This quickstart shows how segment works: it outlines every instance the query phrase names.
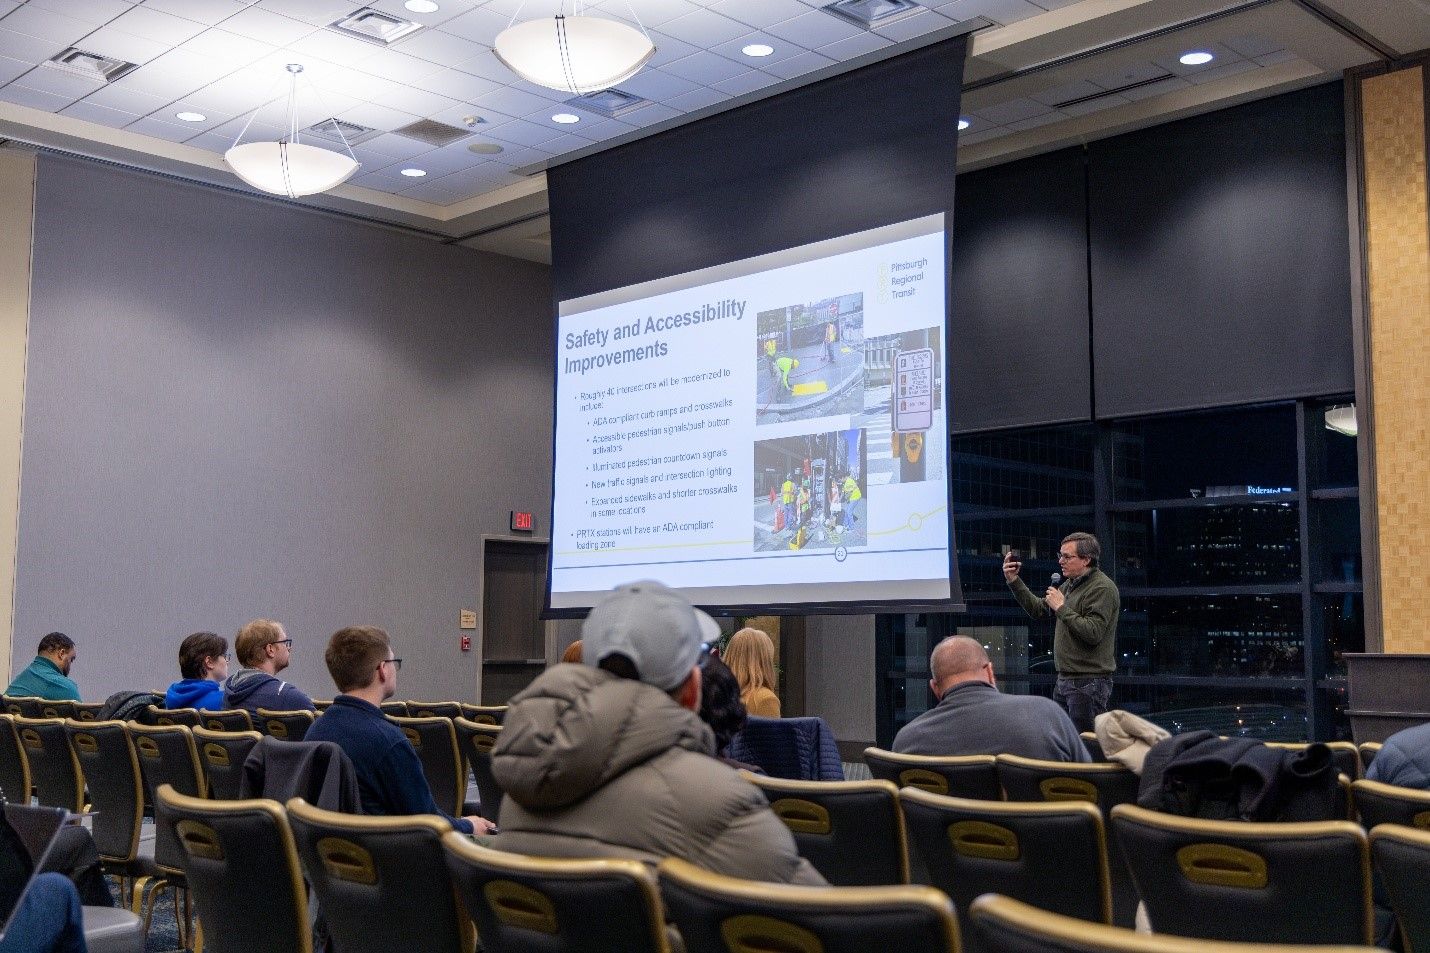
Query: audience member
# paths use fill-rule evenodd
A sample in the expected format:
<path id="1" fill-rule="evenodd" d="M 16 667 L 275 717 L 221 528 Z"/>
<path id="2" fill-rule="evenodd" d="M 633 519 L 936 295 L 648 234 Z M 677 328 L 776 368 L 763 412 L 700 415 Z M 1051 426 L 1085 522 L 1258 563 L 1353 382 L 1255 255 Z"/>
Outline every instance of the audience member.
<path id="1" fill-rule="evenodd" d="M 578 664 L 582 662 L 582 641 L 578 639 L 568 645 L 564 651 L 561 658 L 561 663 L 574 663 Z"/>
<path id="2" fill-rule="evenodd" d="M 772 641 L 767 633 L 754 628 L 743 628 L 732 636 L 724 653 L 724 661 L 737 678 L 741 692 L 741 698 L 750 716 L 777 718 L 781 715 L 780 701 L 775 693 L 774 650 Z"/>
<path id="3" fill-rule="evenodd" d="M 14 697 L 36 697 L 54 701 L 72 700 L 80 701 L 80 694 L 76 683 L 68 677 L 72 666 L 77 657 L 75 643 L 63 633 L 53 632 L 43 637 L 39 644 L 36 657 L 11 683 L 4 694 Z"/>
<path id="4" fill-rule="evenodd" d="M 822 885 L 825 881 L 797 852 L 791 833 L 771 811 L 763 794 L 713 757 L 713 732 L 697 715 L 701 702 L 700 644 L 718 635 L 718 626 L 675 592 L 651 581 L 619 586 L 592 609 L 582 628 L 584 664 L 552 666 L 512 700 L 493 754 L 493 773 L 506 794 L 501 810 L 502 832 L 495 840 L 500 849 L 532 855 L 571 857 L 608 856 L 639 859 L 652 864 L 673 855 L 720 873 L 749 879 Z"/>
<path id="5" fill-rule="evenodd" d="M 1402 787 L 1430 790 L 1430 722 L 1399 731 L 1388 738 L 1367 769 L 1366 779 Z"/>
<path id="6" fill-rule="evenodd" d="M 401 730 L 386 719 L 378 705 L 394 696 L 402 660 L 394 657 L 386 631 L 369 625 L 344 628 L 332 636 L 325 653 L 325 663 L 340 693 L 304 737 L 308 741 L 329 741 L 338 745 L 350 759 L 356 772 L 363 813 L 373 815 L 402 815 L 431 814 L 445 817 L 457 831 L 468 834 L 489 832 L 492 825 L 481 817 L 453 818 L 437 807 L 415 751 Z"/>
<path id="7" fill-rule="evenodd" d="M 277 673 L 287 668 L 291 659 L 292 641 L 278 622 L 260 619 L 249 622 L 240 629 L 235 640 L 235 650 L 242 668 L 223 682 L 225 706 L 230 709 L 244 709 L 255 715 L 260 708 L 277 711 L 316 710 L 310 697 L 299 689 L 276 677 Z"/>
<path id="8" fill-rule="evenodd" d="M 715 741 L 715 756 L 731 764 L 726 754 L 730 742 L 743 728 L 747 720 L 747 711 L 741 699 L 738 681 L 728 667 L 718 657 L 710 656 L 701 663 L 701 700 L 699 716 L 712 730 Z M 738 767 L 749 767 L 741 763 L 734 763 Z"/>
<path id="9" fill-rule="evenodd" d="M 929 657 L 932 677 L 929 683 L 938 704 L 899 730 L 892 747 L 898 753 L 938 756 L 1008 753 L 1041 760 L 1083 762 L 1092 760 L 1066 711 L 1054 701 L 1040 696 L 1003 694 L 998 691 L 992 664 L 983 646 L 970 637 L 954 635 L 940 641 Z"/>
<path id="10" fill-rule="evenodd" d="M 226 639 L 211 632 L 198 632 L 185 638 L 179 647 L 179 665 L 182 679 L 171 684 L 166 692 L 164 701 L 166 709 L 189 708 L 218 711 L 224 707 L 224 681 L 228 676 L 228 644 Z"/>

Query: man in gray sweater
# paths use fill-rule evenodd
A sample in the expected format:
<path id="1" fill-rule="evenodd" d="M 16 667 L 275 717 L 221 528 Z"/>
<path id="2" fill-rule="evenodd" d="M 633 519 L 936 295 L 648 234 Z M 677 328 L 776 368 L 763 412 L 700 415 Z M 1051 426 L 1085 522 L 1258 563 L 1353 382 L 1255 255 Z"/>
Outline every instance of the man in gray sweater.
<path id="1" fill-rule="evenodd" d="M 907 724 L 894 739 L 893 750 L 898 753 L 937 756 L 1007 753 L 1040 760 L 1088 762 L 1090 757 L 1067 713 L 1056 703 L 1042 696 L 1006 695 L 998 691 L 992 663 L 983 647 L 971 637 L 955 635 L 940 641 L 930 656 L 930 686 L 939 704 Z"/>

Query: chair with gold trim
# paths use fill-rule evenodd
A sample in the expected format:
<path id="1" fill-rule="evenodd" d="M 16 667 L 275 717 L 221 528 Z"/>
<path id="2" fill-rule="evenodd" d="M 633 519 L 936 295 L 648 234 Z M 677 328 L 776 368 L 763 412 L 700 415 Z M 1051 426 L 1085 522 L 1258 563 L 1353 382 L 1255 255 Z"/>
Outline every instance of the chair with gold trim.
<path id="1" fill-rule="evenodd" d="M 415 750 L 436 804 L 442 810 L 453 816 L 463 816 L 463 803 L 466 791 L 466 774 L 452 720 L 440 717 L 417 718 L 388 716 L 388 720 L 399 728 Z"/>
<path id="2" fill-rule="evenodd" d="M 198 709 L 188 708 L 168 709 L 155 705 L 148 705 L 145 711 L 144 723 L 161 726 L 182 725 L 192 728 L 201 725 Z"/>
<path id="3" fill-rule="evenodd" d="M 176 832 L 182 851 L 182 867 L 194 901 L 207 953 L 312 953 L 312 935 L 308 913 L 307 893 L 293 835 L 282 805 L 272 799 L 219 801 L 184 796 L 165 784 L 156 791 L 156 811 Z"/>
<path id="4" fill-rule="evenodd" d="M 993 755 L 931 756 L 903 754 L 871 747 L 865 749 L 863 756 L 873 778 L 890 781 L 897 787 L 914 787 L 936 794 L 985 800 L 1002 800 L 1003 795 L 997 772 L 996 759 Z"/>
<path id="5" fill-rule="evenodd" d="M 145 800 L 142 777 L 126 721 L 80 722 L 71 718 L 65 725 L 67 736 L 88 791 L 93 816 L 91 832 L 105 872 L 116 877 L 119 882 L 122 902 L 138 912 L 145 883 L 155 872 L 153 859 L 139 854 Z"/>
<path id="6" fill-rule="evenodd" d="M 74 717 L 77 711 L 77 703 L 70 700 L 44 700 L 41 705 L 41 717 L 48 718 L 58 718 L 65 719 Z"/>
<path id="7" fill-rule="evenodd" d="M 0 717 L 0 798 L 13 803 L 28 804 L 31 796 L 32 782 L 29 767 L 19 735 L 14 723 L 15 716 L 4 712 Z"/>
<path id="8" fill-rule="evenodd" d="M 314 698 L 313 703 L 316 710 L 319 715 L 328 709 L 332 704 L 332 699 L 319 700 Z"/>
<path id="9" fill-rule="evenodd" d="M 816 887 L 748 881 L 709 872 L 673 857 L 661 862 L 657 872 L 667 915 L 678 928 L 687 953 L 865 953 L 872 950 L 958 953 L 960 946 L 958 925 L 949 896 L 931 887 L 902 885 L 865 887 Z"/>
<path id="10" fill-rule="evenodd" d="M 201 722 L 201 726 L 211 731 L 251 731 L 256 730 L 249 712 L 241 709 L 225 710 L 215 710 L 201 709 L 199 713 Z"/>
<path id="11" fill-rule="evenodd" d="M 791 829 L 799 852 L 834 886 L 871 886 L 909 883 L 908 843 L 904 820 L 893 783 L 883 780 L 855 781 L 803 781 L 773 778 L 741 771 L 741 776 L 761 789 L 776 816 Z"/>
<path id="12" fill-rule="evenodd" d="M 1401 787 L 1363 779 L 1354 782 L 1352 786 L 1354 803 L 1363 827 L 1369 831 L 1382 824 L 1396 824 L 1430 831 L 1430 791 Z"/>
<path id="13" fill-rule="evenodd" d="M 282 740 L 302 741 L 315 721 L 315 714 L 306 710 L 277 711 L 260 708 L 257 712 L 258 726 L 263 733 Z"/>
<path id="14" fill-rule="evenodd" d="M 47 717 L 43 709 L 48 700 L 35 696 L 7 696 L 3 696 L 5 709 L 7 713 L 20 717 L 39 719 Z"/>
<path id="15" fill-rule="evenodd" d="M 496 953 L 666 953 L 670 950 L 658 885 L 648 866 L 639 861 L 616 859 L 562 859 L 524 856 L 479 846 L 468 837 L 452 832 L 442 837 L 448 863 L 458 894 L 475 924 L 484 949 Z"/>
<path id="16" fill-rule="evenodd" d="M 502 725 L 508 706 L 504 705 L 488 706 L 465 703 L 461 703 L 462 716 L 468 720 L 480 724 L 485 724 L 498 726 Z"/>
<path id="17" fill-rule="evenodd" d="M 93 702 L 91 703 L 81 702 L 74 703 L 75 710 L 74 719 L 81 721 L 93 721 L 98 720 L 98 715 L 104 706 L 104 702 Z"/>
<path id="18" fill-rule="evenodd" d="M 21 743 L 38 803 L 45 806 L 58 807 L 77 813 L 84 811 L 84 786 L 78 763 L 70 746 L 63 719 L 35 719 L 16 716 L 12 719 Z"/>
<path id="19" fill-rule="evenodd" d="M 496 824 L 503 793 L 492 772 L 491 763 L 491 752 L 502 729 L 499 725 L 473 722 L 463 718 L 453 720 L 453 726 L 458 738 L 459 749 L 475 780 L 480 800 L 480 815 Z"/>
<path id="20" fill-rule="evenodd" d="M 1136 802 L 1141 778 L 1125 766 L 1115 762 L 1073 763 L 1045 761 L 1001 753 L 997 758 L 1000 779 L 1009 801 L 1055 801 L 1082 800 L 1095 804 L 1103 814 L 1105 826 L 1113 806 Z M 1138 896 L 1121 854 L 1120 845 L 1111 837 L 1107 842 L 1113 901 L 1113 924 L 1126 927 L 1134 926 Z"/>
<path id="21" fill-rule="evenodd" d="M 1383 742 L 1363 742 L 1358 745 L 1358 749 L 1363 767 L 1368 770 L 1376 755 L 1380 752 L 1383 746 Z"/>
<path id="22" fill-rule="evenodd" d="M 1114 807 L 1111 821 L 1155 932 L 1213 940 L 1285 943 L 1373 944 L 1374 934 L 1369 848 L 1364 830 L 1348 821 L 1258 823 L 1191 818 L 1149 811 L 1130 804 Z"/>
<path id="23" fill-rule="evenodd" d="M 441 839 L 453 829 L 445 820 L 428 814 L 404 817 L 360 816 L 324 811 L 296 797 L 286 805 L 302 864 L 329 925 L 336 947 L 344 953 L 389 953 L 401 950 L 420 950 L 424 953 L 467 953 L 474 943 L 471 922 L 459 905 Z"/>
<path id="24" fill-rule="evenodd" d="M 204 768 L 208 794 L 212 799 L 235 800 L 240 797 L 244 761 L 263 736 L 258 731 L 214 731 L 204 728 L 193 728 L 192 734 Z"/>
<path id="25" fill-rule="evenodd" d="M 1004 896 L 986 894 L 975 900 L 971 909 L 971 919 L 984 947 L 1008 953 L 1374 953 L 1375 948 L 1363 946 L 1293 945 L 1212 941 L 1138 932 L 1123 928 L 1092 923 L 1046 911 Z"/>
<path id="26" fill-rule="evenodd" d="M 981 893 L 994 892 L 1081 920 L 1111 924 L 1112 912 L 1111 886 L 1103 816 L 1094 805 L 1084 802 L 994 802 L 938 796 L 913 787 L 898 792 L 914 849 L 923 857 L 932 885 L 948 893 L 958 913 L 966 947 L 976 946 L 966 914 L 970 904 Z"/>
<path id="27" fill-rule="evenodd" d="M 409 717 L 406 701 L 387 701 L 380 704 L 379 707 L 383 714 L 390 717 Z"/>
<path id="28" fill-rule="evenodd" d="M 1106 755 L 1095 733 L 1090 731 L 1080 732 L 1080 737 L 1085 748 L 1093 762 L 1107 762 L 1110 760 Z"/>
<path id="29" fill-rule="evenodd" d="M 1353 742 L 1345 741 L 1319 742 L 1330 749 L 1334 769 L 1354 781 L 1364 776 L 1364 768 L 1359 750 Z M 1272 742 L 1266 742 L 1267 747 L 1295 751 L 1304 751 L 1313 743 L 1307 742 Z"/>
<path id="30" fill-rule="evenodd" d="M 192 797 L 203 798 L 207 796 L 207 782 L 191 729 L 184 725 L 152 726 L 130 722 L 129 729 L 145 786 L 145 792 L 151 804 L 156 803 L 156 789 L 166 784 L 179 793 Z M 192 922 L 192 904 L 183 870 L 184 853 L 175 826 L 156 815 L 154 850 L 154 862 L 162 878 L 150 892 L 145 920 L 146 928 L 159 894 L 165 889 L 173 890 L 175 909 L 183 912 L 178 918 L 179 940 L 187 947 L 190 937 L 189 928 Z"/>
<path id="31" fill-rule="evenodd" d="M 1370 834 L 1371 851 L 1374 864 L 1400 927 L 1401 936 L 1408 953 L 1425 953 L 1430 950 L 1430 830 L 1412 828 L 1393 824 L 1382 824 L 1373 829 Z"/>
<path id="32" fill-rule="evenodd" d="M 454 719 L 462 716 L 462 705 L 454 701 L 427 702 L 408 700 L 406 704 L 408 716 L 417 718 L 436 717 Z"/>

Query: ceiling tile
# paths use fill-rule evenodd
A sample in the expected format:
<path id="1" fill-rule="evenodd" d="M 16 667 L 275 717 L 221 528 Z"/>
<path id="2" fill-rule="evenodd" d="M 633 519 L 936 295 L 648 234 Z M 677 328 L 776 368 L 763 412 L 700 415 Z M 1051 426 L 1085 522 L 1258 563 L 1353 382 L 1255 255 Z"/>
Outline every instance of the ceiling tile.
<path id="1" fill-rule="evenodd" d="M 343 2 L 339 0 L 259 0 L 257 5 L 274 12 L 320 26 L 325 26 L 360 7 L 361 3 Z"/>
<path id="2" fill-rule="evenodd" d="M 100 89 L 85 98 L 85 102 L 103 106 L 141 116 L 147 115 L 173 101 L 176 97 L 158 96 L 132 88 L 110 84 Z"/>
<path id="3" fill-rule="evenodd" d="M 1185 78 L 1196 84 L 1202 84 L 1211 82 L 1259 68 L 1255 62 L 1243 60 L 1228 63 L 1213 69 L 1186 76 Z"/>
<path id="4" fill-rule="evenodd" d="M 705 49 L 750 33 L 748 25 L 710 11 L 701 9 L 677 18 L 661 25 L 661 32 Z"/>
<path id="5" fill-rule="evenodd" d="M 141 117 L 133 114 L 83 101 L 67 106 L 60 114 L 114 128 L 123 128 Z"/>
<path id="6" fill-rule="evenodd" d="M 1258 58 L 1282 50 L 1284 45 L 1280 42 L 1259 34 L 1245 34 L 1222 41 L 1223 45 L 1241 56 L 1248 58 Z"/>
<path id="7" fill-rule="evenodd" d="M 146 7 L 135 7 L 109 23 L 110 27 L 142 38 L 171 45 L 177 45 L 199 34 L 204 28 L 204 24 Z"/>
<path id="8" fill-rule="evenodd" d="M 7 83 L 35 68 L 31 63 L 0 55 L 0 85 Z"/>
<path id="9" fill-rule="evenodd" d="M 265 122 L 262 117 L 250 121 L 251 117 L 240 116 L 201 135 L 208 137 L 216 135 L 226 138 L 230 147 L 241 135 L 243 143 L 258 141 L 275 141 L 288 133 L 286 126 L 280 124 Z"/>
<path id="10" fill-rule="evenodd" d="M 233 146 L 234 137 L 224 135 L 214 132 L 202 133 L 186 142 L 188 146 L 200 148 L 221 155 Z"/>
<path id="11" fill-rule="evenodd" d="M 462 143 L 440 149 L 433 150 L 415 157 L 406 163 L 423 169 L 428 172 L 430 177 L 438 177 L 476 166 L 482 161 L 483 157 L 469 152 L 466 148 L 466 141 Z"/>
<path id="12" fill-rule="evenodd" d="M 766 64 L 788 58 L 806 52 L 806 48 L 788 40 L 762 31 L 755 31 L 711 48 L 710 52 L 720 55 L 743 65 L 745 69 L 759 68 Z M 774 52 L 764 57 L 752 57 L 745 55 L 742 51 L 744 47 L 753 44 L 763 44 L 772 47 Z"/>
<path id="13" fill-rule="evenodd" d="M 375 55 L 356 65 L 356 69 L 397 83 L 408 84 L 444 69 L 439 64 L 416 57 L 410 56 L 391 50 L 379 50 Z"/>
<path id="14" fill-rule="evenodd" d="M 780 81 L 776 76 L 757 70 L 753 70 L 740 76 L 714 84 L 714 88 L 733 96 L 740 96 L 766 87 Z"/>
<path id="15" fill-rule="evenodd" d="M 436 121 L 458 126 L 470 126 L 480 134 L 485 134 L 485 131 L 495 125 L 520 118 L 486 109 L 479 109 L 467 102 L 461 102 L 456 107 L 436 113 L 429 117 Z M 469 124 L 467 119 L 480 120 Z"/>
<path id="16" fill-rule="evenodd" d="M 800 16 L 808 12 L 809 8 L 797 0 L 718 0 L 709 6 L 713 11 L 759 29 Z"/>
<path id="17" fill-rule="evenodd" d="M 1137 101 L 1152 98 L 1159 95 L 1190 87 L 1192 82 L 1187 79 L 1175 77 L 1125 91 L 1119 95 L 1129 101 Z"/>
<path id="18" fill-rule="evenodd" d="M 624 121 L 639 127 L 645 127 L 679 117 L 683 114 L 679 110 L 660 103 L 653 103 L 622 117 Z"/>
<path id="19" fill-rule="evenodd" d="M 0 28 L 0 55 L 34 64 L 42 62 L 65 49 L 69 44 L 63 41 L 43 39 Z M 6 22 L 8 21 L 0 21 L 0 27 Z"/>
<path id="20" fill-rule="evenodd" d="M 72 98 L 31 89 L 12 83 L 0 90 L 0 100 L 31 108 L 57 113 L 74 102 Z"/>
<path id="21" fill-rule="evenodd" d="M 686 93 L 698 88 L 697 84 L 670 74 L 661 69 L 646 69 L 618 85 L 620 90 L 654 101 L 659 101 Z"/>
<path id="22" fill-rule="evenodd" d="M 315 28 L 310 23 L 280 15 L 258 7 L 249 7 L 222 22 L 222 30 L 260 41 L 267 45 L 284 46 L 293 43 L 314 32 Z"/>
<path id="23" fill-rule="evenodd" d="M 286 94 L 285 85 L 273 81 L 272 77 L 261 77 L 256 71 L 244 69 L 236 72 L 194 91 L 185 100 L 201 112 L 213 111 L 230 115 L 247 114 L 268 101 Z M 152 114 L 152 109 L 144 114 Z"/>
<path id="24" fill-rule="evenodd" d="M 506 65 L 500 62 L 492 51 L 475 44 L 480 51 L 474 56 L 447 64 L 458 70 L 493 81 L 500 85 L 505 85 L 514 79 L 515 75 Z"/>
<path id="25" fill-rule="evenodd" d="M 701 88 L 666 101 L 667 105 L 687 113 L 697 111 L 727 100 L 728 96 L 720 91 L 709 88 Z"/>
<path id="26" fill-rule="evenodd" d="M 884 26 L 876 27 L 874 31 L 897 42 L 912 39 L 940 29 L 952 26 L 954 22 L 953 18 L 942 16 L 938 13 L 925 10 Z"/>
<path id="27" fill-rule="evenodd" d="M 210 25 L 216 24 L 244 10 L 252 0 L 245 2 L 238 0 L 144 0 L 144 7 L 151 9 L 180 16 Z"/>
<path id="28" fill-rule="evenodd" d="M 146 117 L 138 120 L 126 127 L 126 131 L 132 132 L 177 143 L 181 143 L 200 134 L 201 130 L 196 130 L 176 123 L 172 124 L 159 121 L 155 119 Z"/>
<path id="29" fill-rule="evenodd" d="M 1062 107 L 1058 110 L 1064 115 L 1074 117 L 1086 115 L 1117 106 L 1126 104 L 1129 100 L 1122 95 L 1113 94 L 1084 102 Z"/>
<path id="30" fill-rule="evenodd" d="M 1030 98 L 1020 98 L 989 106 L 975 111 L 973 115 L 995 125 L 1006 125 L 1052 112 L 1051 108 Z"/>
<path id="31" fill-rule="evenodd" d="M 407 159 L 431 150 L 431 145 L 403 136 L 388 133 L 366 141 L 363 145 L 374 152 L 390 156 L 395 160 Z"/>
<path id="32" fill-rule="evenodd" d="M 1057 111 L 1043 115 L 1032 117 L 1007 124 L 1007 128 L 1016 131 L 1024 131 L 1042 126 L 1064 121 L 1068 118 Z"/>
<path id="33" fill-rule="evenodd" d="M 131 4 L 122 0 L 28 0 L 29 7 L 46 10 L 98 25 L 107 22 L 131 9 Z M 9 7 L 0 9 L 6 12 L 14 7 L 13 3 Z"/>
<path id="34" fill-rule="evenodd" d="M 336 64 L 352 67 L 360 67 L 363 62 L 374 56 L 380 51 L 377 46 L 327 30 L 318 30 L 287 45 L 287 49 L 299 55 L 299 60 L 303 56 L 314 56 Z"/>
<path id="35" fill-rule="evenodd" d="M 18 8 L 20 0 L 0 0 L 0 18 Z"/>
<path id="36" fill-rule="evenodd" d="M 401 41 L 400 50 L 403 54 L 420 58 L 447 67 L 463 61 L 473 59 L 488 51 L 485 46 L 470 40 L 438 30 L 422 30 Z"/>
<path id="37" fill-rule="evenodd" d="M 1148 61 L 1128 63 L 1124 68 L 1102 73 L 1088 77 L 1088 81 L 1104 89 L 1119 89 L 1130 84 L 1152 80 L 1165 75 L 1168 71 Z"/>
<path id="38" fill-rule="evenodd" d="M 232 70 L 228 64 L 216 63 L 210 59 L 178 51 L 171 51 L 117 80 L 115 85 L 121 85 L 159 96 L 168 96 L 170 100 L 182 98 L 197 89 L 219 78 Z"/>
<path id="39" fill-rule="evenodd" d="M 1256 57 L 1255 61 L 1259 66 L 1266 67 L 1276 65 L 1298 59 L 1295 53 L 1289 50 L 1280 50 L 1265 55 Z"/>
<path id="40" fill-rule="evenodd" d="M 604 0 L 600 4 L 600 10 L 608 15 L 633 22 L 637 20 L 647 28 L 656 28 L 670 21 L 697 11 L 701 5 L 687 0 Z"/>
<path id="41" fill-rule="evenodd" d="M 31 89 L 55 94 L 73 100 L 82 98 L 94 92 L 104 84 L 102 81 L 91 79 L 49 66 L 41 66 L 32 70 L 24 77 L 23 84 Z"/>
<path id="42" fill-rule="evenodd" d="M 228 62 L 237 67 L 248 65 L 275 53 L 278 47 L 245 36 L 229 32 L 225 29 L 209 29 L 182 45 L 181 49 L 186 52 Z"/>
<path id="43" fill-rule="evenodd" d="M 1212 53 L 1215 58 L 1206 64 L 1196 65 L 1187 65 L 1180 62 L 1180 53 L 1154 59 L 1154 64 L 1164 72 L 1193 78 L 1196 74 L 1214 70 L 1229 63 L 1242 60 L 1242 56 L 1221 43 L 1200 43 L 1195 45 L 1194 50 Z"/>
<path id="44" fill-rule="evenodd" d="M 68 46 L 77 43 L 80 39 L 94 30 L 95 24 L 87 20 L 82 20 L 56 13 L 27 3 L 6 16 L 3 21 L 4 29 Z"/>
<path id="45" fill-rule="evenodd" d="M 429 118 L 464 105 L 456 100 L 423 90 L 400 87 L 372 101 L 376 104 Z"/>
<path id="46" fill-rule="evenodd" d="M 486 129 L 484 137 L 500 142 L 526 146 L 535 146 L 557 137 L 558 133 L 547 127 L 523 120 L 515 120 Z"/>
<path id="47" fill-rule="evenodd" d="M 190 101 L 181 101 L 170 104 L 150 114 L 149 118 L 176 125 L 180 124 L 193 130 L 195 134 L 210 131 L 236 118 L 235 113 L 227 113 L 212 109 L 204 108 L 201 104 Z M 179 112 L 195 112 L 205 116 L 203 120 L 192 122 L 186 122 L 177 118 Z"/>
<path id="48" fill-rule="evenodd" d="M 510 17 L 501 15 L 489 9 L 477 8 L 445 22 L 440 28 L 441 31 L 490 47 L 496 35 L 506 29 L 510 24 Z"/>
<path id="49" fill-rule="evenodd" d="M 405 18 L 429 28 L 438 26 L 459 15 L 481 5 L 481 0 L 441 0 L 438 10 L 432 13 L 419 13 L 406 9 L 403 0 L 378 0 L 367 4 L 374 9 Z M 405 47 L 413 39 L 430 31 L 424 30 L 402 41 Z"/>
<path id="50" fill-rule="evenodd" d="M 370 103 L 363 103 L 341 112 L 339 118 L 389 132 L 423 118 L 415 114 Z"/>
<path id="51" fill-rule="evenodd" d="M 656 45 L 655 53 L 647 64 L 647 68 L 658 67 L 701 51 L 701 47 L 652 30 L 649 37 Z"/>
<path id="52" fill-rule="evenodd" d="M 146 63 L 169 51 L 173 45 L 123 32 L 111 26 L 104 26 L 84 38 L 79 45 L 88 51 L 114 57 L 138 64 Z"/>
<path id="53" fill-rule="evenodd" d="M 406 189 L 399 193 L 403 196 L 445 206 L 464 196 L 465 192 L 441 185 L 439 181 Z"/>
<path id="54" fill-rule="evenodd" d="M 480 109 L 487 108 L 511 116 L 519 116 L 550 105 L 550 100 L 511 87 L 503 87 L 486 93 L 471 100 L 472 104 Z"/>
<path id="55" fill-rule="evenodd" d="M 818 52 L 843 62 L 879 50 L 891 45 L 892 41 L 876 33 L 866 32 L 819 47 Z"/>
<path id="56" fill-rule="evenodd" d="M 762 71 L 787 79 L 796 77 L 821 68 L 833 65 L 835 61 L 830 58 L 814 52 L 808 52 L 797 56 L 766 65 L 761 66 Z"/>
<path id="57" fill-rule="evenodd" d="M 702 85 L 709 85 L 722 80 L 729 79 L 748 71 L 750 67 L 711 52 L 701 52 L 665 65 L 661 70 Z"/>
<path id="58" fill-rule="evenodd" d="M 559 156 L 586 148 L 592 145 L 592 141 L 578 135 L 566 134 L 541 144 L 542 149 L 550 152 L 555 156 Z"/>
<path id="59" fill-rule="evenodd" d="M 818 11 L 812 11 L 803 15 L 765 28 L 766 32 L 809 48 L 814 48 L 859 35 L 866 32 L 831 15 Z"/>
<path id="60" fill-rule="evenodd" d="M 991 127 L 980 132 L 974 133 L 967 131 L 959 135 L 959 146 L 972 146 L 984 141 L 1008 134 L 1009 130 L 999 127 Z"/>
<path id="61" fill-rule="evenodd" d="M 957 0 L 951 3 L 927 3 L 943 15 L 959 20 L 964 20 L 982 16 L 1005 25 L 1043 14 L 1048 11 L 1026 0 Z"/>
<path id="62" fill-rule="evenodd" d="M 305 75 L 310 77 L 314 85 L 325 93 L 330 92 L 343 93 L 362 100 L 373 100 L 397 88 L 392 82 L 377 76 L 323 61 L 305 61 L 307 65 Z M 280 66 L 275 75 L 283 75 Z M 279 58 L 289 58 L 292 54 L 285 54 Z"/>
<path id="63" fill-rule="evenodd" d="M 1046 105 L 1055 107 L 1058 103 L 1063 103 L 1102 92 L 1102 88 L 1083 80 L 1056 85 L 1030 94 L 1030 98 Z"/>

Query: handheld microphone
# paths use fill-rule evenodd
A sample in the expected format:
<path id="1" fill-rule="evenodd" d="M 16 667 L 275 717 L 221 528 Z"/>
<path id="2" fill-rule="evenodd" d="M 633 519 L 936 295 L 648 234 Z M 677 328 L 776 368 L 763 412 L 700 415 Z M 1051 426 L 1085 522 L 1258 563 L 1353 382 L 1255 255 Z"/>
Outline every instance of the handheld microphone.
<path id="1" fill-rule="evenodd" d="M 1050 587 L 1057 588 L 1062 583 L 1062 575 L 1058 572 L 1052 572 L 1050 579 Z"/>

